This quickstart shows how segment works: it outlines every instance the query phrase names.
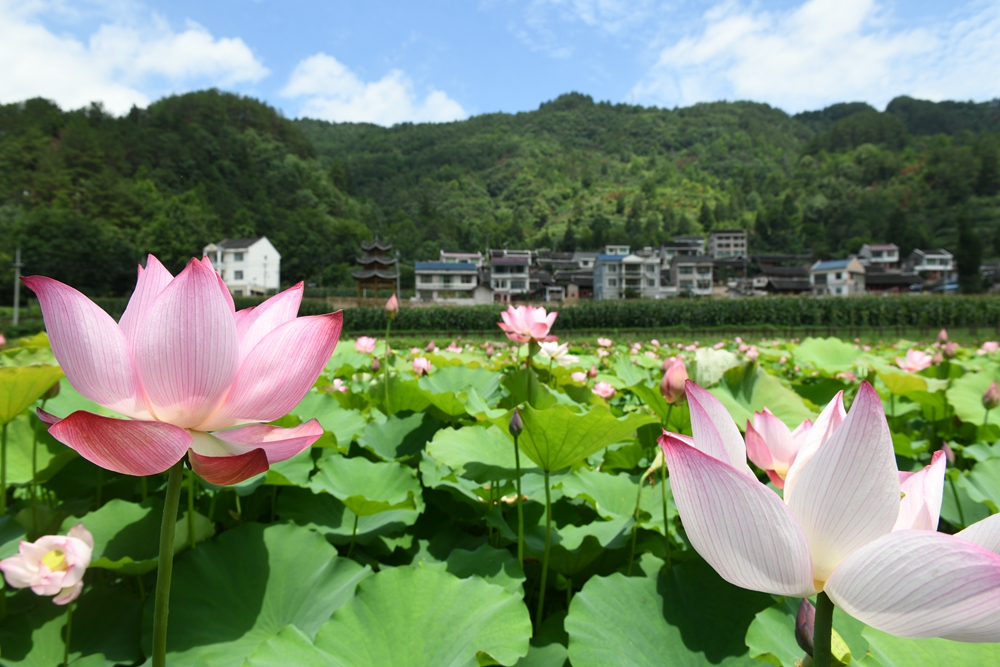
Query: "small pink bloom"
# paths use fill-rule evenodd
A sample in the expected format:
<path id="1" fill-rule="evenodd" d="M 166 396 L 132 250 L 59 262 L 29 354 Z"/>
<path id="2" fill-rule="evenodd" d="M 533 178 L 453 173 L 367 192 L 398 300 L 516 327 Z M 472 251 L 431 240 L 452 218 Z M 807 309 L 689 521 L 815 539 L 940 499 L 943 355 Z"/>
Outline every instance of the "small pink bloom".
<path id="1" fill-rule="evenodd" d="M 375 338 L 364 336 L 360 336 L 355 342 L 355 348 L 357 352 L 368 354 L 374 352 L 377 341 Z"/>
<path id="2" fill-rule="evenodd" d="M 942 352 L 944 359 L 952 359 L 956 357 L 959 347 L 957 343 L 953 342 L 948 342 L 943 345 Z"/>
<path id="3" fill-rule="evenodd" d="M 787 359 L 785 356 L 781 356 L 783 357 L 780 357 L 778 362 L 780 365 L 784 365 L 787 363 Z"/>
<path id="4" fill-rule="evenodd" d="M 235 312 L 232 296 L 207 258 L 191 261 L 176 278 L 151 254 L 145 268 L 139 267 L 137 285 L 119 324 L 77 290 L 41 275 L 22 279 L 37 294 L 53 351 L 69 382 L 84 397 L 131 418 L 123 421 L 79 410 L 62 419 L 40 412 L 52 435 L 97 465 L 123 474 L 147 476 L 166 471 L 186 455 L 194 471 L 212 484 L 235 484 L 303 451 L 322 435 L 323 429 L 315 419 L 290 429 L 255 422 L 269 422 L 287 414 L 309 392 L 334 350 L 342 328 L 343 313 L 296 318 L 303 291 L 302 282 L 254 307 Z"/>
<path id="5" fill-rule="evenodd" d="M 4 574 L 8 584 L 14 588 L 30 587 L 36 595 L 54 596 L 54 604 L 64 605 L 76 599 L 82 590 L 84 574 L 91 561 L 94 543 L 92 535 L 81 523 L 68 531 L 67 536 L 49 535 L 41 537 L 33 543 L 21 541 L 18 554 L 0 561 L 0 569 Z"/>
<path id="6" fill-rule="evenodd" d="M 545 307 L 523 306 L 509 306 L 506 311 L 501 312 L 502 322 L 496 324 L 504 331 L 509 340 L 520 343 L 527 343 L 533 340 L 537 342 L 556 340 L 557 338 L 548 334 L 558 314 L 557 312 L 547 313 Z"/>
<path id="7" fill-rule="evenodd" d="M 610 353 L 607 349 L 601 348 L 599 348 L 596 352 L 596 353 L 599 358 L 603 358 L 609 355 Z"/>
<path id="8" fill-rule="evenodd" d="M 697 344 L 693 344 L 685 347 L 685 351 L 693 352 L 697 350 L 698 349 Z"/>
<path id="9" fill-rule="evenodd" d="M 420 354 L 423 350 L 421 348 L 417 347 L 412 347 L 411 349 L 410 347 L 410 352 L 412 355 L 416 355 Z"/>
<path id="10" fill-rule="evenodd" d="M 660 384 L 661 393 L 668 404 L 674 404 L 684 400 L 685 396 L 685 385 L 689 377 L 683 359 L 677 355 L 666 369 Z"/>
<path id="11" fill-rule="evenodd" d="M 399 303 L 396 294 L 393 294 L 388 300 L 385 306 L 386 315 L 390 320 L 395 318 L 399 311 Z"/>
<path id="12" fill-rule="evenodd" d="M 334 378 L 332 385 L 333 390 L 343 393 L 348 393 L 348 387 L 340 378 Z"/>
<path id="13" fill-rule="evenodd" d="M 616 392 L 615 388 L 605 381 L 598 381 L 592 390 L 593 393 L 605 399 L 608 399 L 614 396 Z"/>
<path id="14" fill-rule="evenodd" d="M 746 351 L 746 355 L 749 359 L 754 360 L 758 359 L 759 353 L 757 346 L 750 346 L 750 348 Z"/>
<path id="15" fill-rule="evenodd" d="M 587 379 L 587 373 L 581 371 L 579 372 L 575 372 L 571 373 L 571 376 L 574 381 L 580 383 L 586 383 Z"/>
<path id="16" fill-rule="evenodd" d="M 1 334 L 0 335 L 0 347 L 3 347 L 7 345 L 7 341 L 5 337 Z"/>
<path id="17" fill-rule="evenodd" d="M 462 347 L 453 342 L 446 348 L 446 351 L 454 353 L 459 353 L 463 351 Z"/>
<path id="18" fill-rule="evenodd" d="M 650 342 L 651 345 L 658 348 L 660 346 L 660 342 L 656 339 L 652 339 Z"/>
<path id="19" fill-rule="evenodd" d="M 413 372 L 419 377 L 430 371 L 432 364 L 429 359 L 422 357 L 418 357 L 413 360 Z"/>
<path id="20" fill-rule="evenodd" d="M 1000 386 L 995 379 L 989 386 L 982 396 L 982 403 L 986 410 L 991 410 L 1000 405 Z"/>
<path id="21" fill-rule="evenodd" d="M 597 338 L 597 344 L 602 347 L 610 347 L 614 344 L 610 339 L 606 338 Z"/>
<path id="22" fill-rule="evenodd" d="M 436 345 L 435 341 L 431 340 L 425 347 L 423 351 L 430 353 L 437 352 L 439 348 Z"/>
<path id="23" fill-rule="evenodd" d="M 725 346 L 725 342 L 724 341 L 720 341 L 713 345 L 713 349 L 717 349 L 715 350 L 721 349 Z"/>
<path id="24" fill-rule="evenodd" d="M 1000 343 L 993 341 L 987 341 L 982 344 L 980 349 L 985 353 L 989 353 L 997 351 L 1000 347 Z"/>
<path id="25" fill-rule="evenodd" d="M 933 360 L 932 356 L 920 350 L 911 349 L 907 351 L 905 358 L 897 357 L 895 359 L 898 366 L 905 371 L 913 373 L 918 372 L 928 367 L 932 364 Z"/>
<path id="26" fill-rule="evenodd" d="M 784 488 L 784 481 L 792 464 L 811 430 L 813 425 L 811 420 L 805 420 L 793 431 L 765 407 L 763 412 L 754 412 L 753 422 L 747 422 L 746 435 L 747 457 L 756 465 L 767 473 L 773 484 L 778 488 Z M 830 416 L 835 426 L 845 417 L 842 398 L 843 392 L 839 392 L 832 403 L 833 411 Z"/>
<path id="27" fill-rule="evenodd" d="M 871 346 L 863 344 L 861 347 L 862 350 L 867 352 L 871 350 Z"/>
<path id="28" fill-rule="evenodd" d="M 593 379 L 597 377 L 598 373 L 596 366 L 592 365 L 591 369 L 587 372 L 588 378 Z"/>
<path id="29" fill-rule="evenodd" d="M 740 344 L 743 342 L 741 338 L 741 337 L 738 336 L 734 338 L 734 342 L 738 343 L 736 344 Z"/>
<path id="30" fill-rule="evenodd" d="M 948 342 L 948 335 L 947 330 L 943 328 L 940 331 L 937 337 L 937 342 L 941 344 Z"/>
<path id="31" fill-rule="evenodd" d="M 649 350 L 644 353 L 644 355 L 651 359 L 658 359 L 657 354 L 653 351 Z"/>
<path id="32" fill-rule="evenodd" d="M 839 372 L 835 377 L 838 379 L 841 379 L 850 382 L 854 382 L 857 378 L 855 373 L 850 371 Z"/>

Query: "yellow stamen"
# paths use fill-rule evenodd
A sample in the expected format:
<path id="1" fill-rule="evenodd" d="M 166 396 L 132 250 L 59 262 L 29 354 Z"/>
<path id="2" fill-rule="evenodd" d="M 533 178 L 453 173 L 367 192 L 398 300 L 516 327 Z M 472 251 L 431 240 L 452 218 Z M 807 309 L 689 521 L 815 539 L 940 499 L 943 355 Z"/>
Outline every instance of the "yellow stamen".
<path id="1" fill-rule="evenodd" d="M 41 563 L 45 565 L 53 572 L 60 571 L 66 571 L 68 568 L 65 555 L 63 551 L 57 549 L 50 551 L 41 559 Z"/>

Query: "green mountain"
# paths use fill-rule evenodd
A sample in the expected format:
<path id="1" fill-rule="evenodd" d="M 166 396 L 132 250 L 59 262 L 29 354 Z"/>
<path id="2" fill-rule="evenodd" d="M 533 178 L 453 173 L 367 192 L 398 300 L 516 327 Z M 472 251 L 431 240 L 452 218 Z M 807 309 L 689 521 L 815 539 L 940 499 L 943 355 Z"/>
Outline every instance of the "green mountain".
<path id="1" fill-rule="evenodd" d="M 751 231 L 751 251 L 813 252 L 819 256 L 845 256 L 866 241 L 895 241 L 905 253 L 917 246 L 943 246 L 961 252 L 965 266 L 979 265 L 979 257 L 1000 257 L 999 100 L 986 103 L 930 102 L 900 97 L 882 113 L 863 103 L 841 104 L 792 116 L 766 105 L 748 102 L 702 104 L 673 110 L 594 102 L 587 96 L 571 92 L 526 113 L 482 115 L 456 123 L 393 126 L 284 119 L 276 110 L 253 99 L 212 90 L 166 98 L 118 118 L 95 106 L 67 112 L 40 98 L 0 107 L 0 265 L 5 266 L 18 244 L 28 273 L 48 274 L 95 295 L 127 293 L 133 285 L 135 265 L 151 251 L 176 271 L 209 241 L 266 234 L 283 254 L 283 281 L 305 280 L 328 286 L 351 283 L 347 272 L 360 240 L 377 233 L 393 241 L 408 262 L 435 257 L 438 251 L 508 246 L 592 249 L 611 241 L 650 246 L 679 235 L 736 227 Z"/>

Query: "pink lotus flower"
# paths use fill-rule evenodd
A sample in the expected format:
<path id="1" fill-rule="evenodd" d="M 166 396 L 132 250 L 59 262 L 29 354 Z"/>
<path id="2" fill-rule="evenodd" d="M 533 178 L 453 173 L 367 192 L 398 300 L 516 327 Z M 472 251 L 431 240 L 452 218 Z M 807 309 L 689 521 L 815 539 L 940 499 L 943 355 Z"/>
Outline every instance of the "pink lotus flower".
<path id="1" fill-rule="evenodd" d="M 375 349 L 377 341 L 375 338 L 364 336 L 360 336 L 354 343 L 356 351 L 366 354 L 371 354 Z"/>
<path id="2" fill-rule="evenodd" d="M 412 361 L 413 371 L 418 377 L 429 372 L 432 366 L 431 360 L 423 357 L 417 357 Z"/>
<path id="3" fill-rule="evenodd" d="M 599 337 L 597 340 L 597 344 L 601 347 L 611 347 L 613 344 L 612 340 L 607 338 Z"/>
<path id="4" fill-rule="evenodd" d="M 602 348 L 600 348 L 596 350 L 597 357 L 599 358 L 603 358 L 609 356 L 610 352 L 606 349 Z"/>
<path id="5" fill-rule="evenodd" d="M 385 307 L 386 316 L 391 320 L 397 316 L 399 311 L 399 303 L 395 292 L 387 301 Z"/>
<path id="6" fill-rule="evenodd" d="M 444 349 L 448 352 L 455 353 L 461 353 L 464 349 L 459 345 L 454 342 L 453 341 L 450 345 Z"/>
<path id="7" fill-rule="evenodd" d="M 759 356 L 759 352 L 757 346 L 751 346 L 745 353 L 746 357 L 752 360 L 757 360 Z"/>
<path id="8" fill-rule="evenodd" d="M 687 387 L 694 437 L 665 433 L 660 441 L 671 476 L 671 488 L 691 545 L 727 580 L 743 588 L 803 598 L 822 590 L 847 613 L 879 630 L 906 637 L 943 637 L 959 641 L 1000 642 L 1000 515 L 995 515 L 952 536 L 935 532 L 943 489 L 944 454 L 936 455 L 930 466 L 912 475 L 897 472 L 892 444 L 880 398 L 867 382 L 862 384 L 850 412 L 840 421 L 839 399 L 824 408 L 787 473 L 783 499 L 755 478 L 746 464 L 746 450 L 738 430 L 721 402 L 692 382 Z"/>
<path id="9" fill-rule="evenodd" d="M 0 347 L 3 347 L 7 345 L 7 341 L 5 337 L 1 334 L 0 335 Z"/>
<path id="10" fill-rule="evenodd" d="M 937 337 L 937 343 L 942 344 L 948 342 L 948 335 L 947 330 L 943 328 L 940 331 Z"/>
<path id="11" fill-rule="evenodd" d="M 719 341 L 711 347 L 716 350 L 721 349 L 726 345 L 723 341 Z"/>
<path id="12" fill-rule="evenodd" d="M 575 372 L 571 373 L 571 377 L 575 382 L 582 383 L 586 383 L 587 379 L 587 372 Z"/>
<path id="13" fill-rule="evenodd" d="M 660 347 L 660 342 L 656 339 L 652 339 L 650 342 L 651 345 L 656 348 Z"/>
<path id="14" fill-rule="evenodd" d="M 257 306 L 235 312 L 232 297 L 208 259 L 194 260 L 175 278 L 151 255 L 145 269 L 140 267 L 136 288 L 119 324 L 77 290 L 40 275 L 23 279 L 38 296 L 54 354 L 72 385 L 86 398 L 132 418 L 124 421 L 79 410 L 62 419 L 40 412 L 52 435 L 98 466 L 129 475 L 154 475 L 169 469 L 186 455 L 193 470 L 212 484 L 229 485 L 266 471 L 270 464 L 288 459 L 309 447 L 324 431 L 315 419 L 290 429 L 264 424 L 287 414 L 311 388 L 335 348 L 342 326 L 342 313 L 296 318 L 304 287 L 300 283 Z"/>
<path id="15" fill-rule="evenodd" d="M 18 554 L 0 561 L 0 568 L 10 586 L 14 588 L 30 587 L 36 595 L 55 596 L 53 602 L 58 605 L 64 605 L 76 599 L 82 591 L 84 574 L 91 561 L 94 544 L 92 535 L 81 523 L 68 531 L 67 536 L 49 535 L 41 537 L 33 543 L 21 541 Z"/>
<path id="16" fill-rule="evenodd" d="M 598 381 L 595 385 L 592 390 L 593 393 L 605 399 L 609 399 L 615 395 L 616 389 L 607 382 L 603 381 Z"/>
<path id="17" fill-rule="evenodd" d="M 421 348 L 417 347 L 414 347 L 410 348 L 410 353 L 414 355 L 420 354 L 423 350 Z"/>
<path id="18" fill-rule="evenodd" d="M 776 488 L 783 489 L 785 478 L 798 453 L 811 430 L 813 425 L 811 420 L 805 420 L 793 431 L 781 420 L 765 407 L 762 412 L 754 412 L 752 423 L 748 421 L 746 429 L 746 449 L 748 458 L 759 468 L 765 471 Z M 843 392 L 839 392 L 832 402 L 835 411 L 832 415 L 838 425 L 842 421 L 845 414 L 842 399 Z"/>
<path id="19" fill-rule="evenodd" d="M 509 306 L 506 311 L 501 312 L 502 321 L 497 325 L 505 332 L 508 339 L 515 342 L 522 343 L 558 340 L 555 336 L 550 336 L 549 332 L 558 314 L 557 312 L 547 313 L 545 308 L 530 306 Z"/>
<path id="20" fill-rule="evenodd" d="M 343 393 L 347 393 L 349 389 L 347 385 L 339 378 L 335 378 L 330 386 L 333 391 L 337 391 Z"/>
<path id="21" fill-rule="evenodd" d="M 993 341 L 985 341 L 977 351 L 977 354 L 982 355 L 990 353 L 995 352 L 1000 348 L 1000 343 Z"/>
<path id="22" fill-rule="evenodd" d="M 925 352 L 913 349 L 909 349 L 904 358 L 896 357 L 895 361 L 900 368 L 908 372 L 915 373 L 929 367 L 933 362 L 933 357 Z"/>
<path id="23" fill-rule="evenodd" d="M 665 372 L 660 384 L 660 391 L 667 403 L 674 404 L 684 400 L 686 383 L 689 377 L 682 357 L 679 355 L 671 360 L 664 362 Z"/>

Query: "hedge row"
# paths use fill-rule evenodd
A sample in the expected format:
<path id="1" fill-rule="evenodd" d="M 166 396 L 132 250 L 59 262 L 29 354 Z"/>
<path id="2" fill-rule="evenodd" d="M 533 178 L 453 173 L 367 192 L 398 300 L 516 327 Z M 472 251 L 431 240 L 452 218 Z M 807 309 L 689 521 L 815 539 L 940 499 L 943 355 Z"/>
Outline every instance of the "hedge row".
<path id="1" fill-rule="evenodd" d="M 684 327 L 696 329 L 715 327 L 891 327 L 895 326 L 938 327 L 1000 326 L 1000 296 L 911 296 L 891 297 L 867 296 L 846 298 L 782 297 L 700 300 L 676 299 L 657 301 L 598 301 L 572 306 L 548 304 L 560 312 L 553 331 L 633 329 Z M 392 327 L 397 331 L 431 332 L 444 331 L 494 331 L 500 318 L 501 306 L 402 308 Z M 382 332 L 387 325 L 384 310 L 375 306 L 345 309 L 345 332 Z M 117 320 L 123 312 L 128 299 L 97 299 L 98 303 Z M 326 302 L 321 300 L 303 300 L 300 315 L 312 315 L 330 312 Z M 256 305 L 260 299 L 236 299 L 237 310 Z"/>

